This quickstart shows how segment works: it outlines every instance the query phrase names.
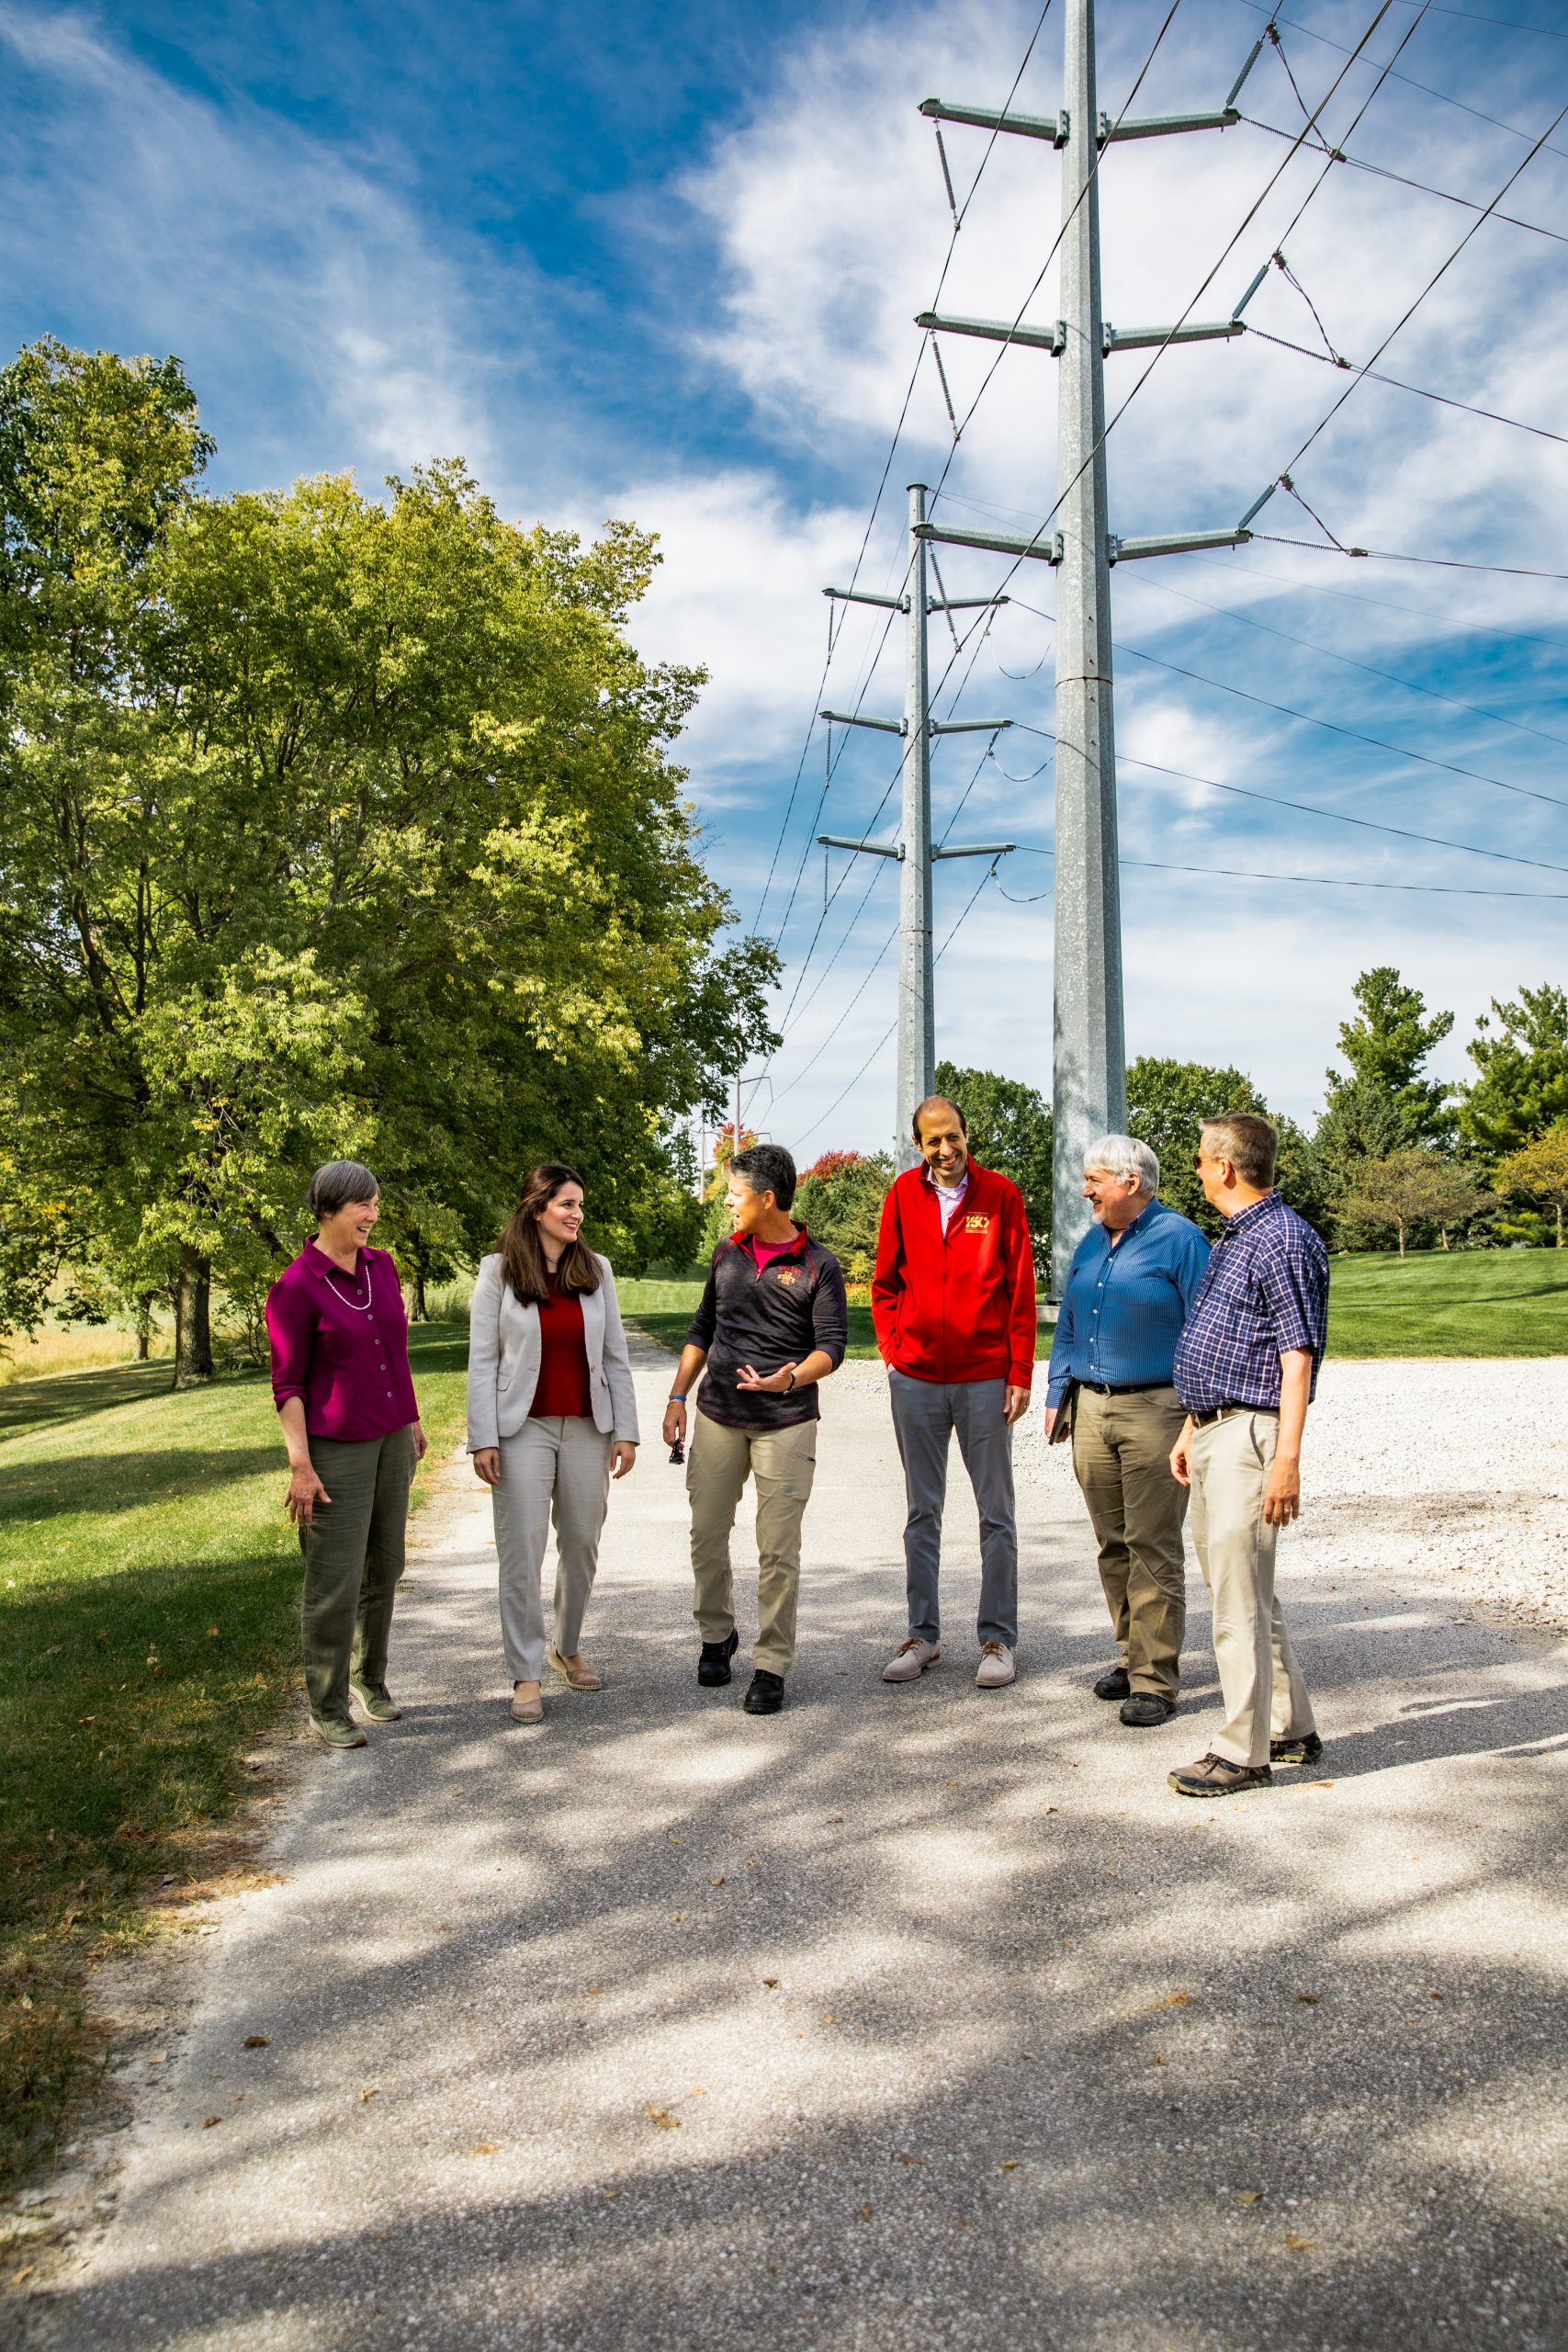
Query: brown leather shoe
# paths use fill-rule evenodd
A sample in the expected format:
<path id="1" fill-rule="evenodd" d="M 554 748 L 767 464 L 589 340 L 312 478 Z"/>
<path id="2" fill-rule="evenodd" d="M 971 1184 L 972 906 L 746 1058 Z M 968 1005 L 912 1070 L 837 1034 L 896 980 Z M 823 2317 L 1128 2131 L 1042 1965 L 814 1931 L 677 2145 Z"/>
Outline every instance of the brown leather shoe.
<path id="1" fill-rule="evenodd" d="M 553 1645 L 547 1653 L 547 1662 L 551 1669 L 562 1677 L 572 1690 L 583 1692 L 595 1692 L 603 1689 L 602 1679 L 591 1668 L 572 1664 Z"/>
<path id="2" fill-rule="evenodd" d="M 1202 1798 L 1220 1797 L 1273 1785 L 1270 1767 L 1247 1768 L 1211 1752 L 1196 1762 L 1168 1774 L 1168 1786 L 1179 1794 Z"/>
<path id="3" fill-rule="evenodd" d="M 536 1724 L 543 1721 L 544 1714 L 542 1697 L 536 1690 L 533 1699 L 523 1699 L 518 1694 L 521 1685 L 514 1685 L 508 1710 L 511 1721 L 520 1724 Z"/>

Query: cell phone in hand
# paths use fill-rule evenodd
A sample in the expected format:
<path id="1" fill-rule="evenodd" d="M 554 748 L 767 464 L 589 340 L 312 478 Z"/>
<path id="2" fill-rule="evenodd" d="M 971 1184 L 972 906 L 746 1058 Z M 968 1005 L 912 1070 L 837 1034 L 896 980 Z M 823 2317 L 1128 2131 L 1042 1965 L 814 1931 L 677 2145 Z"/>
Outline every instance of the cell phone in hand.
<path id="1" fill-rule="evenodd" d="M 671 1449 L 669 1459 L 671 1464 L 676 1465 L 683 1464 L 685 1458 L 685 1452 L 682 1441 L 678 1438 Z"/>

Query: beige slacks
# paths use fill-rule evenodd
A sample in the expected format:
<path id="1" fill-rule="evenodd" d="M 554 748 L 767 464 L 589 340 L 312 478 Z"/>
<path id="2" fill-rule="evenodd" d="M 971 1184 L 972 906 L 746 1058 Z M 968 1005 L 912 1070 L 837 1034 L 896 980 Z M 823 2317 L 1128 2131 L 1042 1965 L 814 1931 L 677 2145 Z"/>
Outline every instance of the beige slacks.
<path id="1" fill-rule="evenodd" d="M 691 1415 L 686 1478 L 691 1512 L 691 1545 L 695 1593 L 694 1615 L 704 1642 L 724 1642 L 735 1626 L 729 1537 L 747 1477 L 754 1478 L 757 1491 L 758 1592 L 759 1635 L 751 1655 L 754 1667 L 781 1676 L 788 1673 L 795 1653 L 803 1515 L 814 1479 L 818 1423 L 815 1419 L 777 1430 L 744 1430 L 718 1424 L 697 1410 Z"/>
<path id="2" fill-rule="evenodd" d="M 507 1668 L 513 1680 L 540 1681 L 547 1648 L 540 1576 L 553 1518 L 558 1558 L 554 1594 L 554 1643 L 563 1656 L 575 1656 L 596 1571 L 598 1549 L 607 1507 L 611 1440 L 588 1418 L 540 1417 L 527 1419 L 519 1433 L 500 1438 L 501 1479 L 491 1491 L 498 1562 L 500 1614 Z"/>
<path id="3" fill-rule="evenodd" d="M 1132 1690 L 1177 1698 L 1186 1611 L 1182 1532 L 1189 1495 L 1169 1471 L 1169 1455 L 1186 1418 L 1172 1387 L 1107 1396 L 1081 1387 L 1073 1400 L 1073 1466 L 1089 1514 L 1099 1550 L 1100 1572 L 1119 1651 Z"/>
<path id="4" fill-rule="evenodd" d="M 1274 1589 L 1278 1530 L 1262 1520 L 1263 1493 L 1278 1441 L 1278 1417 L 1240 1409 L 1194 1431 L 1190 1451 L 1192 1534 L 1213 1604 L 1213 1640 L 1226 1718 L 1210 1744 L 1211 1751 L 1246 1767 L 1269 1764 L 1270 1738 L 1302 1737 L 1315 1729 L 1314 1713 Z"/>

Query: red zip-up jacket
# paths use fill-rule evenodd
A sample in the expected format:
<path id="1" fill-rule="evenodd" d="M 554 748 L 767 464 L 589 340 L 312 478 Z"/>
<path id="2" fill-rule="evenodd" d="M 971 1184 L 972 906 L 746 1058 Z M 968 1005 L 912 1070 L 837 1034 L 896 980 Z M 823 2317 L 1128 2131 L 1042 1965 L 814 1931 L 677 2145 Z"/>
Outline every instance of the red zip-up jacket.
<path id="1" fill-rule="evenodd" d="M 969 1159 L 967 1189 L 944 1234 L 934 1186 L 922 1165 L 897 1176 L 884 1203 L 871 1295 L 878 1346 L 886 1363 L 909 1376 L 941 1384 L 998 1379 L 1025 1389 L 1032 1385 L 1037 1324 L 1033 1260 L 1023 1197 L 1013 1182 Z"/>

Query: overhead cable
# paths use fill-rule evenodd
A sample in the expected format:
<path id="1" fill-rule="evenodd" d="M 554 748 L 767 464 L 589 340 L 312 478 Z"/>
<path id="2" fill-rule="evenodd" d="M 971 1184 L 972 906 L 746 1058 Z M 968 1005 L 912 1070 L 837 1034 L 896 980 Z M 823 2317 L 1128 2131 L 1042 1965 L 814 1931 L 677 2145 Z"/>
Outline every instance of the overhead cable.
<path id="1" fill-rule="evenodd" d="M 1496 890 L 1472 886 L 1437 886 L 1353 877 L 1288 874 L 1246 869 L 1233 869 L 1192 863 L 1118 857 L 1118 866 L 1303 886 L 1379 890 L 1407 894 L 1458 896 L 1554 903 L 1568 900 L 1568 893 Z M 998 879 L 998 887 L 1002 896 L 1018 904 L 1036 903 L 1051 894 L 1047 891 L 1022 896 L 1007 891 Z M 1019 844 L 1019 854 L 1052 859 L 1055 851 Z"/>
<path id="2" fill-rule="evenodd" d="M 1216 780 L 1141 759 L 1119 751 L 1118 763 L 1258 802 L 1285 808 L 1325 820 L 1487 858 L 1554 873 L 1568 873 L 1568 865 L 1466 843 L 1300 802 L 1287 797 Z"/>
<path id="3" fill-rule="evenodd" d="M 1437 757 L 1398 746 L 1346 725 L 1306 713 L 1118 641 L 1114 650 L 1302 723 L 1306 723 L 1408 761 L 1566 810 L 1568 800 L 1485 775 Z"/>
<path id="4" fill-rule="evenodd" d="M 1358 370 L 1359 378 L 1390 386 L 1423 399 L 1568 447 L 1568 436 L 1436 391 L 1369 369 Z M 1248 334 L 1316 362 L 1349 370 L 1354 364 L 1339 355 L 1320 353 L 1248 324 Z"/>
<path id="5" fill-rule="evenodd" d="M 1539 569 L 1493 564 L 1461 559 L 1446 559 L 1335 543 L 1309 541 L 1253 530 L 1252 539 L 1324 553 L 1333 552 L 1353 557 L 1503 576 L 1526 578 L 1555 582 L 1568 582 L 1568 574 Z"/>

